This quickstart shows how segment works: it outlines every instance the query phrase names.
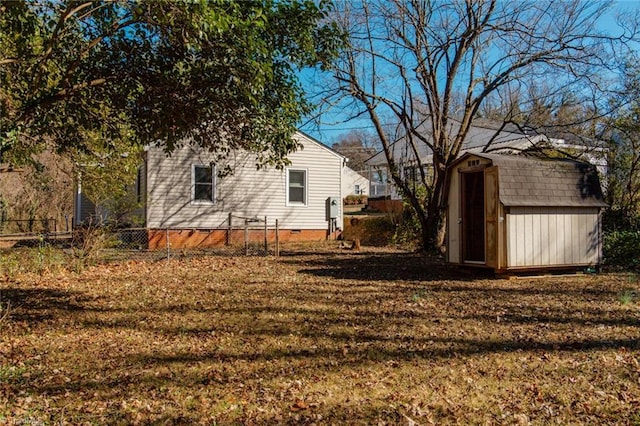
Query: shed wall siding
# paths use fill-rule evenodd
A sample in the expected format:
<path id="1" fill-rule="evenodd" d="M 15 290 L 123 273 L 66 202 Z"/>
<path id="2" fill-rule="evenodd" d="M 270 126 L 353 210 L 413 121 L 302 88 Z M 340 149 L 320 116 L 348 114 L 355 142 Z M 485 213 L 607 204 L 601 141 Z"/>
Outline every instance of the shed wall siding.
<path id="1" fill-rule="evenodd" d="M 534 267 L 557 266 L 576 264 L 598 264 L 601 259 L 599 240 L 599 218 L 598 209 L 590 208 L 562 207 L 511 207 L 510 212 L 507 216 L 507 266 L 511 268 L 522 267 Z"/>
<path id="2" fill-rule="evenodd" d="M 267 218 L 271 224 L 278 218 L 281 229 L 328 229 L 325 213 L 325 199 L 330 196 L 341 197 L 342 158 L 299 134 L 298 138 L 305 147 L 287 156 L 291 162 L 290 169 L 302 169 L 307 171 L 307 206 L 286 206 L 286 172 L 273 169 L 256 170 L 254 155 L 240 151 L 223 163 L 216 164 L 218 171 L 228 164 L 234 170 L 234 174 L 215 179 L 215 204 L 192 203 L 191 172 L 193 164 L 207 165 L 214 160 L 211 154 L 192 147 L 184 147 L 176 150 L 168 159 L 161 149 L 151 148 L 147 154 L 148 191 L 147 204 L 147 228 L 193 228 L 208 229 L 223 228 L 227 226 L 229 212 L 235 216 Z M 342 227 L 341 211 L 337 226 Z"/>

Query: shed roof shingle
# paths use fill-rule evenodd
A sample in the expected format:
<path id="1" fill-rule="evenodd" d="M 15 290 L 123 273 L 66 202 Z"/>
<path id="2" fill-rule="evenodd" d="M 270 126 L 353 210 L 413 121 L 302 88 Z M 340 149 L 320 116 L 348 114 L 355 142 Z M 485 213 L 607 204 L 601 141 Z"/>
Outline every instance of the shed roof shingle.
<path id="1" fill-rule="evenodd" d="M 556 207 L 605 207 L 597 171 L 593 165 L 578 161 L 563 159 L 556 159 L 544 160 L 515 156 L 481 153 L 465 154 L 461 159 L 473 155 L 490 160 L 494 166 L 499 166 L 499 194 L 500 202 L 506 206 L 537 207 L 541 206 Z"/>

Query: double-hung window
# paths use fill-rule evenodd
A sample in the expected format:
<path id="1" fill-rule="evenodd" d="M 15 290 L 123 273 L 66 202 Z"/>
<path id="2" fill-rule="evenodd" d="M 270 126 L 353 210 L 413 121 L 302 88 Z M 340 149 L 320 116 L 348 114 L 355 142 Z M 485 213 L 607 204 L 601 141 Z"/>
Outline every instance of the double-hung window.
<path id="1" fill-rule="evenodd" d="M 192 202 L 197 203 L 215 203 L 215 165 L 192 165 Z"/>
<path id="2" fill-rule="evenodd" d="M 307 190 L 308 186 L 307 177 L 307 170 L 301 169 L 287 169 L 287 205 L 307 205 Z"/>

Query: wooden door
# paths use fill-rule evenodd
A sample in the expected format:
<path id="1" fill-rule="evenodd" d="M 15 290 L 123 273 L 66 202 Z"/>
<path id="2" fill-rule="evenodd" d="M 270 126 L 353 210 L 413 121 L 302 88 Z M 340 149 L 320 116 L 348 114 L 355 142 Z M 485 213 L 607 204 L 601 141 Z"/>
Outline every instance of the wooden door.
<path id="1" fill-rule="evenodd" d="M 463 261 L 469 263 L 485 263 L 485 212 L 484 199 L 485 195 L 484 184 L 484 175 L 482 170 L 478 171 L 461 173 L 462 181 L 462 231 L 463 253 Z"/>
<path id="2" fill-rule="evenodd" d="M 499 268 L 499 244 L 500 239 L 499 224 L 499 206 L 498 183 L 498 168 L 494 166 L 486 169 L 484 173 L 485 207 L 485 261 L 486 265 L 496 269 Z"/>

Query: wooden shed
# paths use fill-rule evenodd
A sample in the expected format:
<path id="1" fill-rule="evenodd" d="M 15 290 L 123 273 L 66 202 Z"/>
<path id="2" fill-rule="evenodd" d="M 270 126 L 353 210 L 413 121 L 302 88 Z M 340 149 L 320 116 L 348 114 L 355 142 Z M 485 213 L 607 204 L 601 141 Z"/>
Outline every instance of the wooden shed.
<path id="1" fill-rule="evenodd" d="M 447 216 L 447 244 L 448 262 L 456 264 L 482 266 L 501 272 L 594 266 L 602 261 L 601 209 L 605 206 L 596 168 L 587 163 L 562 159 L 544 160 L 515 156 L 479 153 L 466 153 L 450 167 L 450 187 Z"/>

